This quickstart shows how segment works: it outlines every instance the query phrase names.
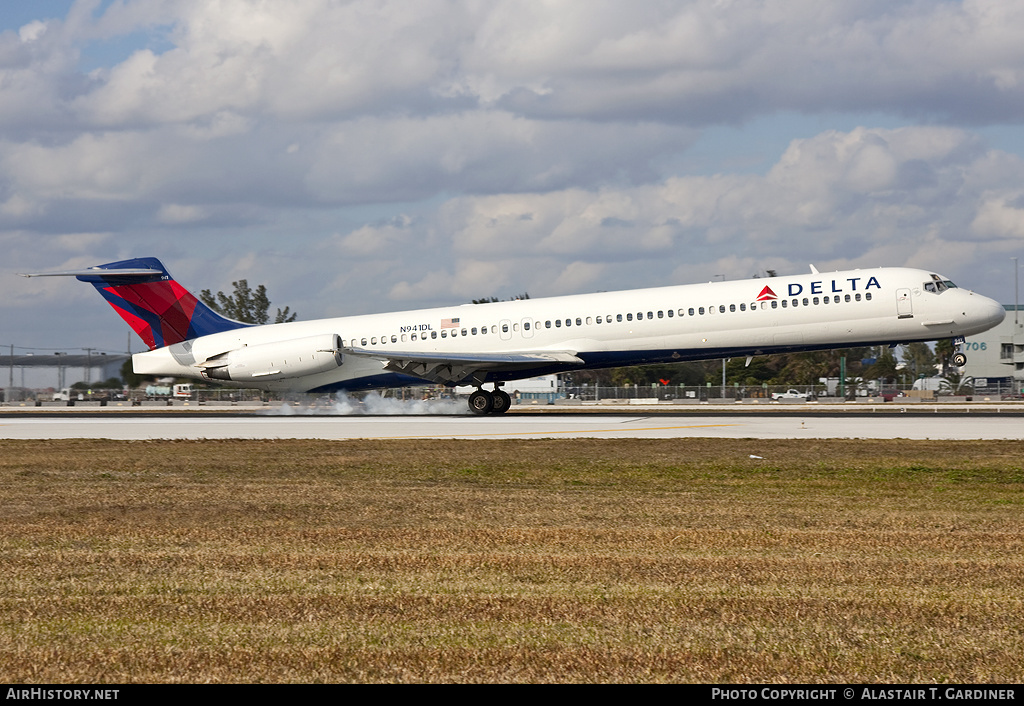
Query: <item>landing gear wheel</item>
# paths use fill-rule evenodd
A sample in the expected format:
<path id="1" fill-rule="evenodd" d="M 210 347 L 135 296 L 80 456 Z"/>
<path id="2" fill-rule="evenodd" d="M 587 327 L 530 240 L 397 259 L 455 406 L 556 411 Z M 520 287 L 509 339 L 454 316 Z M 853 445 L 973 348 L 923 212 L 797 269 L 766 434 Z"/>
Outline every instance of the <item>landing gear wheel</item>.
<path id="1" fill-rule="evenodd" d="M 509 395 L 500 389 L 496 389 L 492 394 L 493 399 L 492 414 L 503 414 L 508 411 L 511 405 L 511 399 Z"/>
<path id="2" fill-rule="evenodd" d="M 491 393 L 481 389 L 478 389 L 471 394 L 468 401 L 470 410 L 473 414 L 480 415 L 486 415 L 490 413 L 494 407 L 494 397 Z"/>
<path id="3" fill-rule="evenodd" d="M 967 356 L 961 352 L 956 352 L 952 357 L 952 364 L 957 367 L 963 367 L 967 362 Z"/>

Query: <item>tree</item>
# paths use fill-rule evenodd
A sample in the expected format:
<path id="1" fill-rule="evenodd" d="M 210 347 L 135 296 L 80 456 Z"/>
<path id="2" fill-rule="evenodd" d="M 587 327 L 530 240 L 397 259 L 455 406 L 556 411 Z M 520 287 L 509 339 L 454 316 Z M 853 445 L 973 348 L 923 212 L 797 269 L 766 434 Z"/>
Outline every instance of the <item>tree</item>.
<path id="1" fill-rule="evenodd" d="M 491 296 L 472 300 L 472 304 L 478 304 L 495 303 L 501 301 L 499 298 Z M 528 293 L 525 292 L 511 299 L 513 301 L 531 299 Z"/>
<path id="2" fill-rule="evenodd" d="M 941 365 L 941 374 L 945 376 L 949 373 L 951 359 L 956 350 L 956 346 L 953 339 L 941 339 L 935 343 L 935 353 L 937 360 Z"/>
<path id="3" fill-rule="evenodd" d="M 864 378 L 869 379 L 881 380 L 883 384 L 891 379 L 895 384 L 898 374 L 897 362 L 890 348 L 883 348 L 881 352 L 878 356 L 875 363 L 869 367 L 864 372 Z"/>
<path id="4" fill-rule="evenodd" d="M 914 375 L 915 379 L 922 376 L 929 377 L 935 373 L 936 356 L 928 344 L 920 342 L 907 344 L 902 347 L 902 360 Z"/>
<path id="5" fill-rule="evenodd" d="M 259 324 L 268 324 L 270 303 L 264 284 L 259 285 L 255 291 L 250 288 L 245 278 L 231 283 L 235 290 L 230 297 L 219 290 L 215 297 L 208 288 L 200 292 L 200 299 L 213 310 L 229 318 L 246 323 Z M 287 305 L 283 311 L 278 307 L 274 323 L 285 323 L 295 321 L 298 315 L 291 312 Z"/>

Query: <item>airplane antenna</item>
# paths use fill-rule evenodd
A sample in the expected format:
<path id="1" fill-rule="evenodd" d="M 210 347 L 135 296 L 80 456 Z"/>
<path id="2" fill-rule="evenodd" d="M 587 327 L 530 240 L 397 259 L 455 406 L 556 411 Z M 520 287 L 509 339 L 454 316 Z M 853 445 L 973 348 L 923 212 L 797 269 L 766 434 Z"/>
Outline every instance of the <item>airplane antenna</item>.
<path id="1" fill-rule="evenodd" d="M 819 272 L 817 268 L 812 264 L 808 265 L 810 266 L 811 273 L 816 275 L 820 273 Z"/>

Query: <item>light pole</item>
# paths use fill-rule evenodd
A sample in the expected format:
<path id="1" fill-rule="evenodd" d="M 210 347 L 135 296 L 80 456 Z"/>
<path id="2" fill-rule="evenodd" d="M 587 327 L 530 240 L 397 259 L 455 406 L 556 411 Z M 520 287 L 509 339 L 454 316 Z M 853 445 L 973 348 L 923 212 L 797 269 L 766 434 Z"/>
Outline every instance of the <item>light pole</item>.
<path id="1" fill-rule="evenodd" d="M 1015 298 L 1014 302 L 1015 306 L 1015 325 L 1019 324 L 1019 279 L 1018 258 L 1014 256 L 1012 259 L 1014 263 L 1015 287 Z"/>

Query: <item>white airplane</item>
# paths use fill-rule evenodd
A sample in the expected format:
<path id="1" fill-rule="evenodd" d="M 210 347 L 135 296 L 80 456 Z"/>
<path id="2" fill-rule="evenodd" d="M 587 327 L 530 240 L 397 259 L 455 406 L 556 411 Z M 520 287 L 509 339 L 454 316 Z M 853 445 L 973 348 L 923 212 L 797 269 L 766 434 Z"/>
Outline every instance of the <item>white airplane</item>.
<path id="1" fill-rule="evenodd" d="M 504 413 L 512 403 L 500 386 L 507 381 L 574 370 L 745 356 L 826 349 L 965 338 L 1001 323 L 1006 311 L 997 301 L 955 286 L 949 279 L 927 271 L 907 268 L 886 268 L 820 273 L 812 266 L 808 275 L 686 285 L 344 317 L 268 325 L 249 325 L 219 315 L 178 284 L 156 258 L 137 258 L 71 272 L 37 273 L 24 276 L 73 276 L 94 286 L 151 349 L 132 356 L 136 374 L 180 377 L 271 391 L 328 392 L 429 384 L 474 385 L 468 406 L 475 414 Z M 963 366 L 967 357 L 959 351 L 953 363 Z"/>

